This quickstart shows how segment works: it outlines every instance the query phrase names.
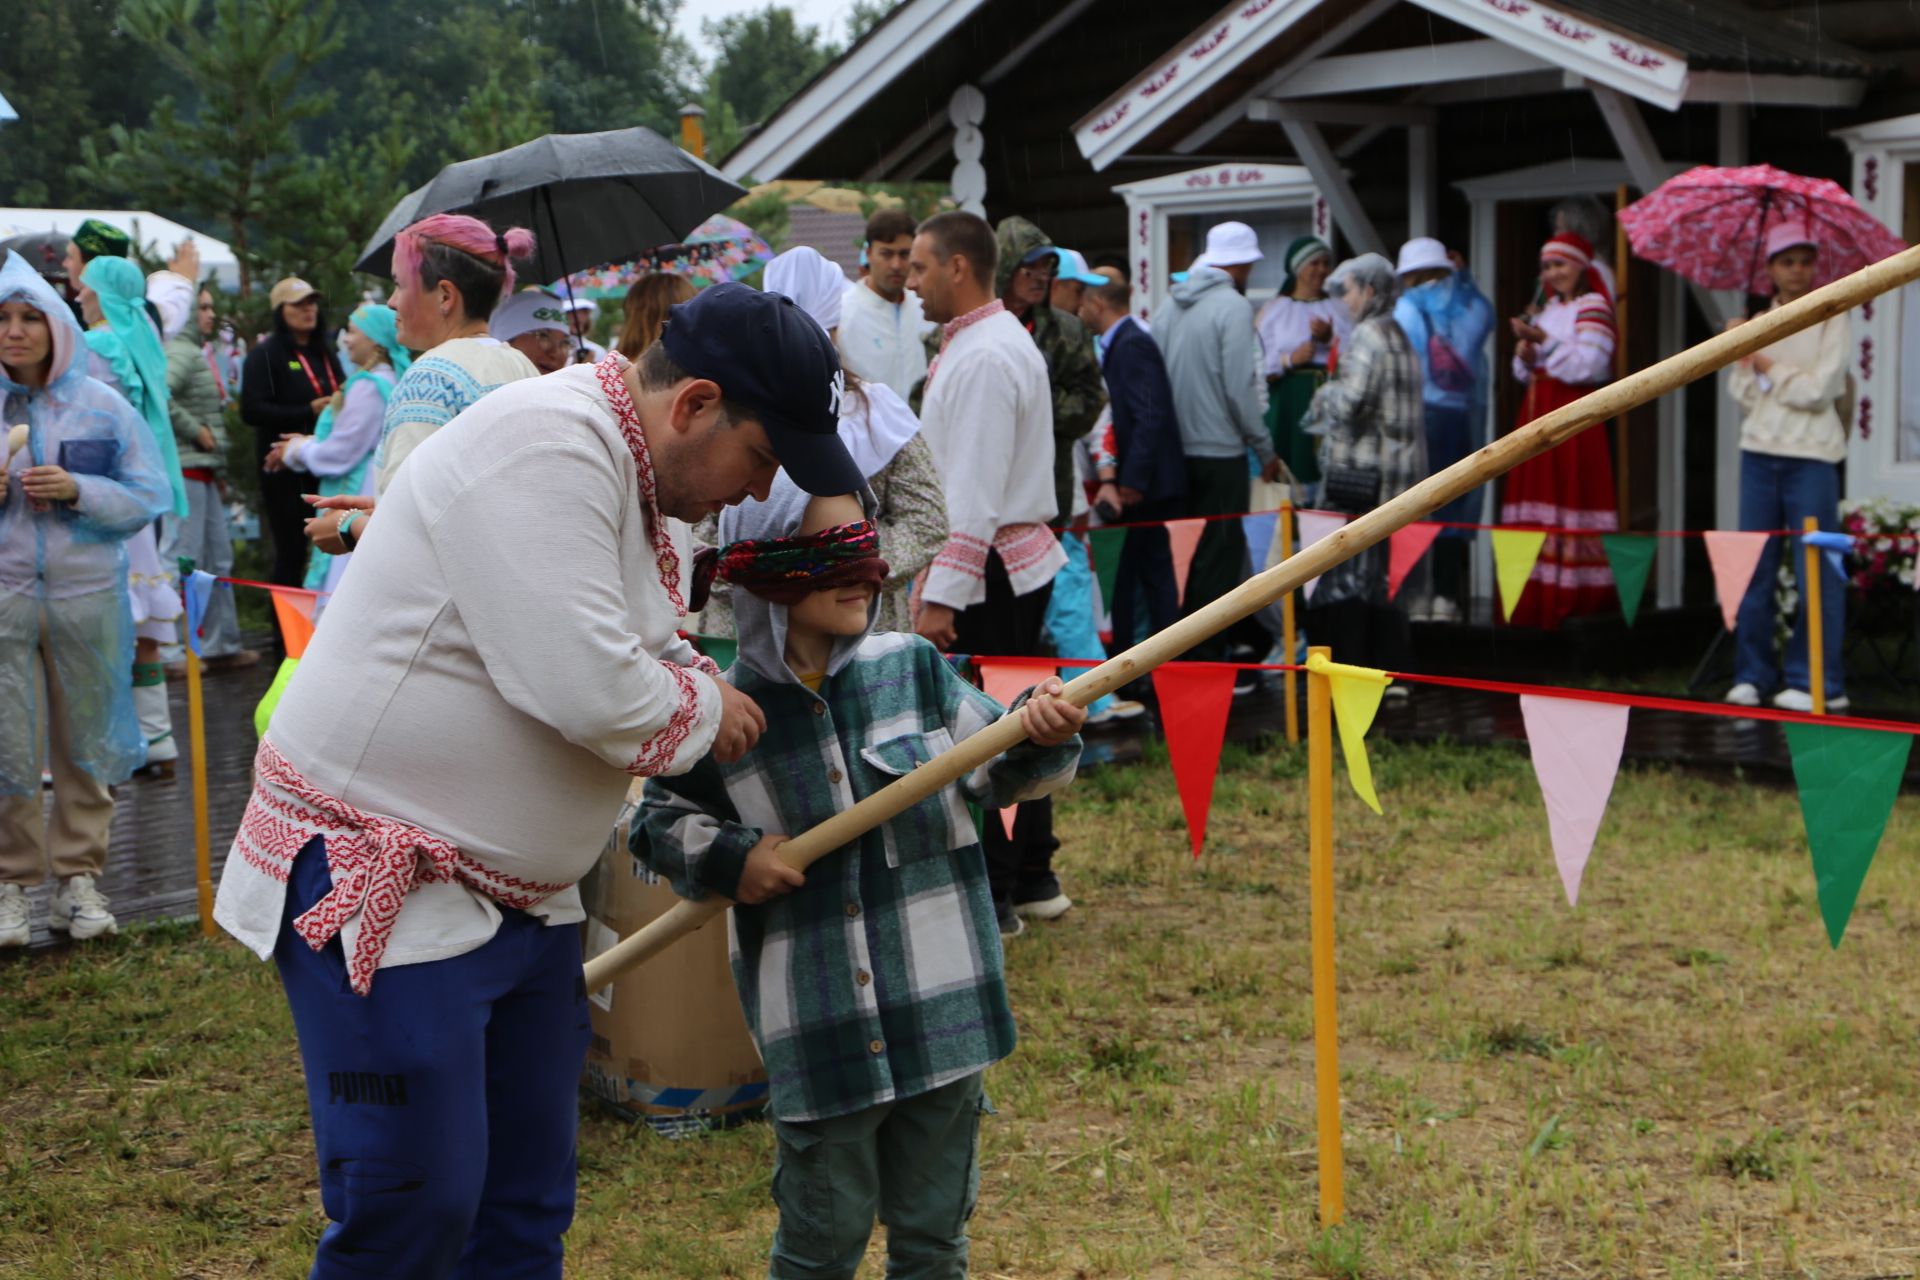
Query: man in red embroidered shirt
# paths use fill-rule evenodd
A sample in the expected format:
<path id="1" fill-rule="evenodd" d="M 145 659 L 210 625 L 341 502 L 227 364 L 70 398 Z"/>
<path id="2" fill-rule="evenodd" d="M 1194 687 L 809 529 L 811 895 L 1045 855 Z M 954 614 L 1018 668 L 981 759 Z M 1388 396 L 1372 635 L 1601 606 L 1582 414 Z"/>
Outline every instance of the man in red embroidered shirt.
<path id="1" fill-rule="evenodd" d="M 992 291 L 998 252 L 993 231 L 982 218 L 960 211 L 937 214 L 920 225 L 909 259 L 909 286 L 920 296 L 926 317 L 944 326 L 940 352 L 929 368 L 920 409 L 923 428 L 942 478 L 951 532 L 926 576 L 916 630 L 943 650 L 991 656 L 1037 655 L 1052 582 L 1066 558 L 1048 524 L 1058 514 L 1054 466 L 1053 405 L 1045 359 L 1033 340 Z M 1010 841 L 997 817 L 984 824 L 983 845 L 1003 936 L 1019 933 L 1021 913 L 1053 918 L 1071 907 L 1052 871 L 1053 837 L 1049 799 L 1021 804 Z"/>
<path id="2" fill-rule="evenodd" d="M 224 871 L 215 918 L 281 971 L 302 1047 L 328 1226 L 312 1275 L 440 1277 L 484 1259 L 477 1273 L 560 1277 L 562 1236 L 571 1217 L 576 1091 L 588 1035 L 576 883 L 597 858 L 633 775 L 680 774 L 706 753 L 737 759 L 765 727 L 759 710 L 676 635 L 692 574 L 686 522 L 766 490 L 781 465 L 809 493 L 854 492 L 862 479 L 835 434 L 842 379 L 831 341 L 785 298 L 722 284 L 673 309 L 662 339 L 633 367 L 618 356 L 501 388 L 461 414 L 407 459 L 261 740 L 254 793 Z"/>

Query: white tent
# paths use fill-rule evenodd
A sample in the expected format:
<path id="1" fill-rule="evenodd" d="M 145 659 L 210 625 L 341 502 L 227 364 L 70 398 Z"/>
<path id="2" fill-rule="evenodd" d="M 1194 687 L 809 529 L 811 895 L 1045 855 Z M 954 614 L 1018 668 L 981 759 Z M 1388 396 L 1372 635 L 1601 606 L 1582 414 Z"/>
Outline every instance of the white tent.
<path id="1" fill-rule="evenodd" d="M 199 248 L 203 275 L 210 272 L 224 290 L 238 289 L 238 262 L 228 244 L 145 210 L 42 209 L 0 207 L 0 239 L 19 234 L 53 232 L 70 236 L 86 220 L 92 217 L 128 232 L 148 256 L 164 261 L 172 257 L 175 245 L 190 236 Z"/>

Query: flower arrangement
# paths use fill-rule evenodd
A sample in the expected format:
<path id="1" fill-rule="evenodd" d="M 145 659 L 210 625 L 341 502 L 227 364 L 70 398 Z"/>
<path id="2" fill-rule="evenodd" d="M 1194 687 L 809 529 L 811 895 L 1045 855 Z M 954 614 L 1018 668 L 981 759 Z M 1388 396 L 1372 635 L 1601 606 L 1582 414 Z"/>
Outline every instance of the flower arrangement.
<path id="1" fill-rule="evenodd" d="M 1916 552 L 1920 550 L 1920 506 L 1899 503 L 1887 497 L 1844 500 L 1840 505 L 1840 530 L 1857 538 L 1855 547 L 1848 557 L 1850 584 L 1863 591 L 1898 588 L 1913 591 L 1916 581 Z"/>

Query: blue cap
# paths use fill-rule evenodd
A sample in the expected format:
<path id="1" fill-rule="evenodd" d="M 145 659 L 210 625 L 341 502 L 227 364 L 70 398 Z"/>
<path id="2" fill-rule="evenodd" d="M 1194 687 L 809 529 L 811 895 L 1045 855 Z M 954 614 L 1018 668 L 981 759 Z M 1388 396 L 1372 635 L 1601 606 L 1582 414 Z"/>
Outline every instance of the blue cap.
<path id="1" fill-rule="evenodd" d="M 1090 270 L 1084 256 L 1077 251 L 1064 248 L 1055 248 L 1059 264 L 1055 280 L 1076 282 L 1084 285 L 1103 286 L 1113 282 L 1108 278 Z"/>
<path id="2" fill-rule="evenodd" d="M 858 492 L 866 480 L 840 440 L 837 427 L 845 380 L 833 342 L 821 327 L 783 295 L 766 293 L 735 281 L 711 286 L 671 308 L 660 341 L 674 364 L 689 374 L 718 383 L 726 399 L 753 413 L 765 430 L 772 450 L 793 481 L 807 493 L 818 496 Z"/>

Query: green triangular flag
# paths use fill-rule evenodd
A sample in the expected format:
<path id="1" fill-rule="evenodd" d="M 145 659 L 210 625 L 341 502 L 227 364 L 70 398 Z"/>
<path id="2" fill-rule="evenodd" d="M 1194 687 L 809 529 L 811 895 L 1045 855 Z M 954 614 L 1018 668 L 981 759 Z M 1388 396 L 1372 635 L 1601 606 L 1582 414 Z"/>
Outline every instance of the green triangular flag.
<path id="1" fill-rule="evenodd" d="M 1816 878 L 1819 903 L 1832 946 L 1839 946 L 1865 875 L 1877 849 L 1902 780 L 1912 742 L 1911 734 L 1788 722 L 1783 726 L 1788 743 Z"/>
<path id="2" fill-rule="evenodd" d="M 1120 555 L 1127 531 L 1123 528 L 1094 528 L 1089 531 L 1094 568 L 1100 588 L 1103 607 L 1108 613 L 1112 609 Z M 1116 642 L 1123 648 L 1131 644 L 1131 637 L 1122 641 L 1117 637 Z"/>
<path id="3" fill-rule="evenodd" d="M 1624 619 L 1630 628 L 1634 623 L 1657 547 L 1657 540 L 1651 536 L 1631 534 L 1602 534 L 1601 539 L 1615 582 Z"/>
<path id="4" fill-rule="evenodd" d="M 704 655 L 709 657 L 724 671 L 732 665 L 737 655 L 738 645 L 736 639 L 703 635 L 695 635 L 697 646 Z"/>

